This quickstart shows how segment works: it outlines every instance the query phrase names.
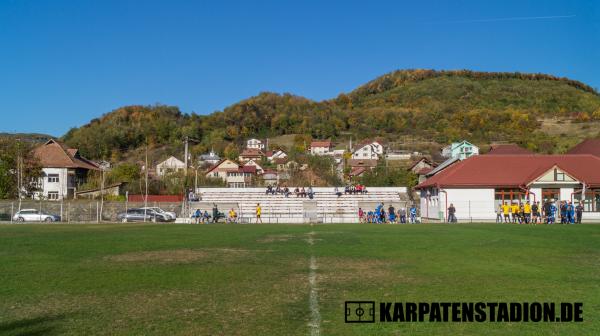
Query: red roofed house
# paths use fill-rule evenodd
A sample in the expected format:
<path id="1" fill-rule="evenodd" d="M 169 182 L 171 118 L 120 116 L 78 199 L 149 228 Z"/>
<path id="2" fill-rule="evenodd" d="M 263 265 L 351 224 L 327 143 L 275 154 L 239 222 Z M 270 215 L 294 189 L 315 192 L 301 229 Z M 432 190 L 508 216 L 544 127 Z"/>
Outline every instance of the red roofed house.
<path id="1" fill-rule="evenodd" d="M 80 185 L 86 183 L 87 179 L 87 175 L 89 171 L 99 171 L 100 167 L 95 163 L 81 156 L 77 149 L 69 148 L 63 144 L 55 140 L 51 139 L 44 144 L 37 147 L 33 150 L 33 154 L 39 161 L 42 167 L 42 176 L 39 181 L 40 191 L 33 197 L 38 198 L 42 197 L 51 200 L 58 200 L 74 198 L 75 193 Z"/>
<path id="2" fill-rule="evenodd" d="M 600 139 L 587 139 L 577 145 L 568 151 L 567 154 L 590 154 L 595 156 L 600 157 Z"/>
<path id="3" fill-rule="evenodd" d="M 243 166 L 229 159 L 225 159 L 209 169 L 205 174 L 206 177 L 215 178 L 220 178 L 227 183 L 227 186 L 231 188 L 244 188 L 252 185 L 252 179 L 257 175 L 256 166 L 251 165 Z"/>
<path id="4" fill-rule="evenodd" d="M 331 140 L 315 140 L 311 142 L 310 147 L 310 153 L 313 155 L 330 155 L 330 153 L 332 149 L 332 144 Z"/>
<path id="5" fill-rule="evenodd" d="M 381 142 L 367 139 L 361 142 L 357 145 L 356 150 L 353 151 L 352 155 L 352 159 L 365 159 L 378 160 L 380 156 L 382 156 L 384 151 L 383 146 Z"/>
<path id="6" fill-rule="evenodd" d="M 411 171 L 419 176 L 419 180 L 418 181 L 419 183 L 423 182 L 426 178 L 426 174 L 427 174 L 433 170 L 437 165 L 437 164 L 430 160 L 424 157 L 423 157 L 413 163 L 414 164 L 407 169 Z"/>
<path id="7" fill-rule="evenodd" d="M 458 162 L 426 180 L 414 188 L 420 191 L 421 201 L 421 217 L 432 219 L 447 219 L 447 207 L 452 203 L 456 209 L 456 215 L 459 221 L 495 221 L 495 211 L 499 204 L 530 201 L 538 201 L 542 204 L 547 201 L 555 201 L 563 200 L 578 203 L 582 198 L 582 193 L 585 189 L 583 220 L 600 220 L 600 157 L 589 155 L 480 155 Z"/>
<path id="8" fill-rule="evenodd" d="M 261 150 L 253 148 L 248 148 L 243 150 L 243 151 L 239 156 L 239 158 L 238 158 L 240 162 L 245 162 L 250 160 L 254 160 L 256 162 L 260 161 L 264 155 L 264 154 Z"/>

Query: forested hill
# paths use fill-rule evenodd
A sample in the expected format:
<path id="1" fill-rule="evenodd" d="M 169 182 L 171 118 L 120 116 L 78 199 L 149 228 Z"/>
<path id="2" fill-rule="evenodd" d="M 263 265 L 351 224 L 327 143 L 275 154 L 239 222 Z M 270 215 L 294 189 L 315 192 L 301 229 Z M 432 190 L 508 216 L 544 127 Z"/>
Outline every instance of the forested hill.
<path id="1" fill-rule="evenodd" d="M 201 141 L 194 147 L 197 152 L 214 147 L 217 151 L 230 150 L 248 137 L 262 137 L 289 134 L 304 134 L 315 138 L 356 139 L 378 136 L 394 141 L 404 135 L 441 144 L 460 139 L 468 139 L 476 143 L 484 144 L 493 141 L 511 141 L 541 152 L 561 152 L 580 137 L 599 135 L 596 127 L 600 121 L 600 95 L 592 88 L 580 82 L 541 74 L 497 73 L 462 71 L 400 70 L 380 77 L 347 94 L 342 94 L 334 99 L 318 102 L 288 94 L 263 93 L 237 103 L 221 111 L 208 115 L 184 114 L 175 106 L 131 106 L 119 108 L 81 127 L 70 130 L 63 138 L 69 145 L 80 148 L 90 158 L 109 158 L 137 148 L 148 141 L 151 147 L 169 146 L 180 148 L 181 138 L 186 135 Z M 548 120 L 564 124 L 565 135 L 545 127 Z M 568 134 L 569 130 L 578 134 Z"/>

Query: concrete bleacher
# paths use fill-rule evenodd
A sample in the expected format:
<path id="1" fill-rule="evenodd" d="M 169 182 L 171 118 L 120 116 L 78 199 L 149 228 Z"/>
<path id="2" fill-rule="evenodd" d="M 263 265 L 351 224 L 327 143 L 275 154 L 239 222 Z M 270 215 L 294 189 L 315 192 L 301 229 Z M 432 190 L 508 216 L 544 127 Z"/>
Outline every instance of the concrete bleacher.
<path id="1" fill-rule="evenodd" d="M 386 209 L 391 203 L 397 210 L 410 204 L 405 187 L 376 187 L 368 188 L 368 194 L 344 194 L 340 197 L 334 194 L 334 187 L 317 187 L 313 189 L 314 195 L 313 199 L 298 197 L 292 193 L 286 198 L 283 194 L 267 195 L 265 188 L 198 188 L 196 193 L 200 198 L 199 202 L 190 203 L 190 211 L 198 209 L 211 211 L 213 204 L 217 204 L 219 211 L 226 213 L 233 207 L 236 211 L 241 222 L 256 222 L 255 210 L 257 203 L 261 203 L 262 213 L 261 217 L 264 223 L 306 223 L 310 222 L 329 223 L 353 223 L 358 222 L 357 214 L 359 207 L 366 211 L 374 209 L 378 203 L 384 202 Z"/>

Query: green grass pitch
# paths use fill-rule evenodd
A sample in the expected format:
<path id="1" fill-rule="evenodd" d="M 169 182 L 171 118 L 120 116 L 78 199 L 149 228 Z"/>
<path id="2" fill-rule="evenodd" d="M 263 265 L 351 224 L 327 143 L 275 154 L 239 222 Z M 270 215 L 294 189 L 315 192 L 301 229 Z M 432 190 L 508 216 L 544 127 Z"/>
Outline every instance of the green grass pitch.
<path id="1" fill-rule="evenodd" d="M 600 225 L 519 226 L 510 224 L 334 225 L 155 225 L 112 224 L 108 225 L 0 225 L 0 335 L 288 335 L 363 335 L 502 335 L 515 334 L 538 335 L 600 335 Z M 584 323 L 396 323 L 344 324 L 344 304 L 346 300 L 439 302 L 444 301 L 517 301 L 584 302 Z M 315 264 L 312 271 L 315 282 L 311 284 L 311 257 Z"/>

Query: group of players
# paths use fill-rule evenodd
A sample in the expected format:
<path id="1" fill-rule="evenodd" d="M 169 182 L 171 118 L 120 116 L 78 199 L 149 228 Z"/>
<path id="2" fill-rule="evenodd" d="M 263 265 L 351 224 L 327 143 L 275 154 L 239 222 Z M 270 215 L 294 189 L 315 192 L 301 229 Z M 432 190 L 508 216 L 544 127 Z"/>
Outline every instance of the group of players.
<path id="1" fill-rule="evenodd" d="M 514 202 L 510 205 L 506 202 L 499 204 L 496 213 L 496 222 L 501 223 L 504 219 L 504 223 L 533 224 L 541 223 L 552 224 L 557 223 L 557 216 L 562 224 L 568 224 L 581 223 L 583 208 L 582 203 L 575 206 L 572 202 L 560 201 L 558 207 L 553 200 L 548 200 L 541 206 L 539 200 L 530 204 L 530 201 L 522 202 Z"/>
<path id="2" fill-rule="evenodd" d="M 365 211 L 360 207 L 358 211 L 359 222 L 364 223 L 383 224 L 388 223 L 393 224 L 397 223 L 401 224 L 410 223 L 414 224 L 418 222 L 416 206 L 413 204 L 409 209 L 403 208 L 397 211 L 391 204 L 386 211 L 383 203 L 381 203 L 372 211 Z"/>

